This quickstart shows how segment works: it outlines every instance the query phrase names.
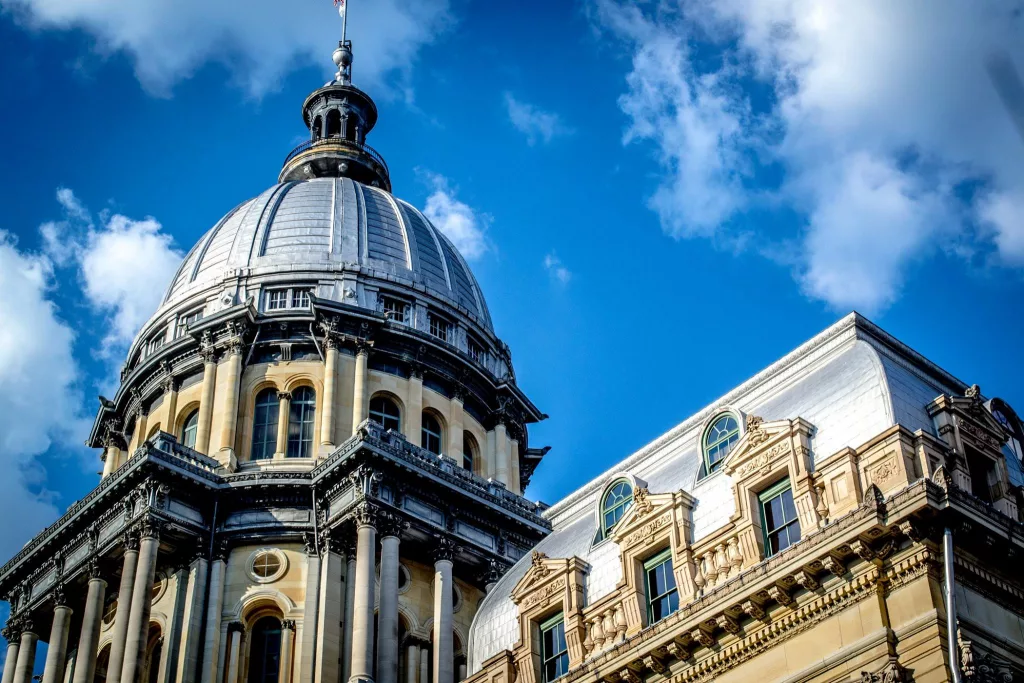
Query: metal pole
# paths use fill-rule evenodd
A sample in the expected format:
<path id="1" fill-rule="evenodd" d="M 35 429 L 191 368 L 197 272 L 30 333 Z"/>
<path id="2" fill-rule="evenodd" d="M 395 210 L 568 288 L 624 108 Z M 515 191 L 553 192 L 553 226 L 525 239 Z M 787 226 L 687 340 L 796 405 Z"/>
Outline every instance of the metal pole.
<path id="1" fill-rule="evenodd" d="M 949 664 L 953 683 L 962 683 L 962 678 L 959 661 L 959 653 L 957 633 L 957 621 L 955 599 L 953 536 L 950 527 L 944 529 L 943 544 L 945 595 L 947 618 L 947 641 Z"/>

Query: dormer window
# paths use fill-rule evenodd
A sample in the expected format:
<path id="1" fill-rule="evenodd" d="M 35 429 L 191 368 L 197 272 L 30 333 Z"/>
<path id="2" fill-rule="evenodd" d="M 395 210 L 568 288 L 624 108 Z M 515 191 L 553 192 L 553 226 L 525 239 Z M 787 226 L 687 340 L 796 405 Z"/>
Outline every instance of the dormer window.
<path id="1" fill-rule="evenodd" d="M 609 488 L 602 499 L 601 518 L 602 522 L 601 527 L 602 537 L 607 537 L 608 533 L 622 517 L 633 502 L 633 489 L 629 482 L 623 479 L 615 482 Z"/>
<path id="2" fill-rule="evenodd" d="M 404 324 L 409 324 L 409 317 L 410 305 L 404 301 L 390 296 L 380 296 L 382 310 L 386 318 L 392 321 Z"/>
<path id="3" fill-rule="evenodd" d="M 268 290 L 266 294 L 265 305 L 266 310 L 280 310 L 302 308 L 308 308 L 311 300 L 311 290 L 307 288 L 294 287 Z"/>
<path id="4" fill-rule="evenodd" d="M 452 337 L 453 327 L 452 323 L 445 319 L 434 313 L 428 313 L 429 331 L 431 335 L 450 344 Z"/>
<path id="5" fill-rule="evenodd" d="M 729 412 L 718 417 L 711 425 L 705 434 L 703 441 L 703 450 L 705 471 L 709 474 L 717 470 L 740 437 L 739 423 L 735 416 Z"/>

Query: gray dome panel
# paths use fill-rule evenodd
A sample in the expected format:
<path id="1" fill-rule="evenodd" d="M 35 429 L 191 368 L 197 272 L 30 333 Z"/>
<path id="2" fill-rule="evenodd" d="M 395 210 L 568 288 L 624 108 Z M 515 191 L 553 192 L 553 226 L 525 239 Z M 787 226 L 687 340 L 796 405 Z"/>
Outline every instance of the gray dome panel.
<path id="1" fill-rule="evenodd" d="M 347 178 L 320 178 L 279 184 L 235 208 L 211 229 L 188 254 L 166 294 L 164 304 L 176 304 L 192 294 L 220 283 L 227 276 L 250 269 L 293 271 L 336 273 L 343 265 L 364 267 L 420 286 L 430 294 L 468 312 L 482 326 L 493 333 L 491 322 L 482 294 L 464 260 L 451 243 L 419 211 L 382 190 L 363 185 Z"/>

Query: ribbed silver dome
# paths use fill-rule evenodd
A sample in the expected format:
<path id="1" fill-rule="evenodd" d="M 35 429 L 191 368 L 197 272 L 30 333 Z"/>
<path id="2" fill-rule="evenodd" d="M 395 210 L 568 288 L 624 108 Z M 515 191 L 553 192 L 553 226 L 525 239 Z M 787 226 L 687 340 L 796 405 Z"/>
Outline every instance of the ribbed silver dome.
<path id="1" fill-rule="evenodd" d="M 467 312 L 477 323 L 493 333 L 490 317 L 481 291 L 467 264 L 448 239 L 414 207 L 384 191 L 344 178 L 322 178 L 278 184 L 234 209 L 200 239 L 186 257 L 165 295 L 162 310 L 237 275 L 257 275 L 291 271 L 335 273 L 357 265 L 368 275 L 414 287 Z"/>

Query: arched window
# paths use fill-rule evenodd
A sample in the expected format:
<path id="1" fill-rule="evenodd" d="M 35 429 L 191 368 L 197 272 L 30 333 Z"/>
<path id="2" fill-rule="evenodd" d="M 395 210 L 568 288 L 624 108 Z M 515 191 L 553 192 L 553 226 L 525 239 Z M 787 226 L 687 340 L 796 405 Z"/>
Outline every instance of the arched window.
<path id="1" fill-rule="evenodd" d="M 184 421 L 182 431 L 180 437 L 180 442 L 183 446 L 194 449 L 195 448 L 198 425 L 199 409 L 192 411 Z"/>
<path id="2" fill-rule="evenodd" d="M 390 399 L 384 396 L 377 396 L 370 401 L 369 410 L 369 418 L 385 428 L 397 432 L 401 430 L 400 413 L 398 406 Z"/>
<path id="3" fill-rule="evenodd" d="M 705 470 L 708 474 L 717 470 L 739 438 L 739 423 L 733 414 L 723 414 L 714 421 L 705 434 L 703 448 Z"/>
<path id="4" fill-rule="evenodd" d="M 629 482 L 625 480 L 618 480 L 611 485 L 603 497 L 601 510 L 602 516 L 602 536 L 606 537 L 609 531 L 622 517 L 633 501 L 633 491 Z"/>
<path id="5" fill-rule="evenodd" d="M 465 430 L 463 440 L 463 448 L 464 468 L 471 472 L 475 472 L 476 463 L 478 456 L 479 450 L 476 439 L 470 432 Z"/>
<path id="6" fill-rule="evenodd" d="M 313 441 L 315 406 L 316 401 L 315 392 L 311 387 L 305 386 L 297 389 L 293 392 L 290 405 L 289 426 L 287 450 L 286 456 L 290 458 L 295 457 L 302 457 L 307 458 L 313 456 Z"/>
<path id="7" fill-rule="evenodd" d="M 256 400 L 254 415 L 253 438 L 251 453 L 251 460 L 258 460 L 271 459 L 276 449 L 279 405 L 276 389 L 268 388 L 259 393 Z"/>
<path id="8" fill-rule="evenodd" d="M 319 140 L 322 136 L 322 119 L 320 116 L 316 116 L 313 122 L 312 129 L 313 140 Z"/>
<path id="9" fill-rule="evenodd" d="M 251 641 L 250 646 L 248 683 L 278 683 L 280 666 L 281 641 L 282 637 L 280 621 L 273 617 L 268 616 L 259 619 L 252 628 L 250 635 Z"/>
<path id="10" fill-rule="evenodd" d="M 424 412 L 422 416 L 421 446 L 432 453 L 440 455 L 442 451 L 443 436 L 441 424 L 437 418 L 431 412 Z"/>
<path id="11" fill-rule="evenodd" d="M 326 116 L 326 137 L 330 138 L 335 137 L 339 137 L 341 133 L 341 115 L 339 111 L 335 109 L 331 109 Z"/>

